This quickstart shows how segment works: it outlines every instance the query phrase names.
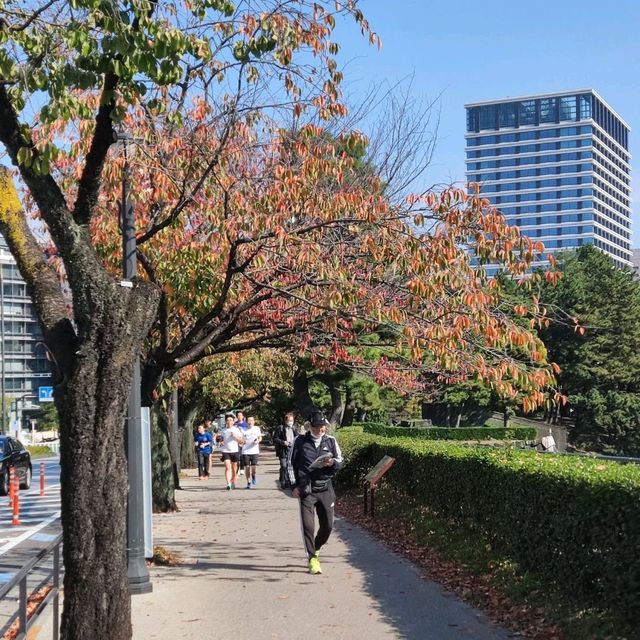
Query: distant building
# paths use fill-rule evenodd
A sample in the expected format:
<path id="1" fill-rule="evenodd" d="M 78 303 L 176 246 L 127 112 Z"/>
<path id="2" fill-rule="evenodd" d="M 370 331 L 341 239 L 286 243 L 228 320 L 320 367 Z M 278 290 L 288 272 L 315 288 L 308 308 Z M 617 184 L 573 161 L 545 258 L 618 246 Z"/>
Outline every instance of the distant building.
<path id="1" fill-rule="evenodd" d="M 640 248 L 637 248 L 632 250 L 632 261 L 633 269 L 636 274 L 640 276 Z"/>
<path id="2" fill-rule="evenodd" d="M 39 386 L 51 386 L 51 371 L 33 303 L 27 293 L 26 286 L 4 239 L 0 233 L 0 258 L 3 304 L 0 309 L 1 322 L 3 330 L 0 334 L 0 355 L 3 361 L 0 371 L 1 377 L 0 386 L 4 385 L 4 393 L 7 400 L 7 412 L 11 409 L 10 420 L 23 419 L 20 429 L 29 425 L 24 424 L 24 418 L 39 411 L 40 407 L 38 402 Z"/>
<path id="3" fill-rule="evenodd" d="M 543 242 L 547 253 L 576 249 L 585 244 L 593 244 L 609 255 L 617 266 L 631 266 L 630 155 L 628 151 L 629 126 L 593 89 L 587 89 L 465 104 L 467 121 L 466 132 L 467 180 L 481 184 L 482 194 L 528 237 Z M 543 255 L 535 265 L 546 264 Z"/>

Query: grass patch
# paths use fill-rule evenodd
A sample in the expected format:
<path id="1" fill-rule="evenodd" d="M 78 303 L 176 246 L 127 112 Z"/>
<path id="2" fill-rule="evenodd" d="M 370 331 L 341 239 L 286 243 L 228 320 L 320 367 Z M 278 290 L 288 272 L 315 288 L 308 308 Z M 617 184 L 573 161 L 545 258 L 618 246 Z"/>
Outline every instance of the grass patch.
<path id="1" fill-rule="evenodd" d="M 30 452 L 32 458 L 47 457 L 53 455 L 53 453 L 50 448 L 46 445 L 29 445 L 25 448 Z"/>

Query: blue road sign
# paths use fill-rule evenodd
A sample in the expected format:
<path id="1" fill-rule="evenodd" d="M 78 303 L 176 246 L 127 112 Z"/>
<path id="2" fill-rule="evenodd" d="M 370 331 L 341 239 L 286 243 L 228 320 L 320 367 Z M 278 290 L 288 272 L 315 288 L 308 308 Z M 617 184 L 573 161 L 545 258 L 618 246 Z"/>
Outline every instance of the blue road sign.
<path id="1" fill-rule="evenodd" d="M 45 386 L 43 387 L 39 387 L 39 402 L 53 402 L 53 386 Z"/>

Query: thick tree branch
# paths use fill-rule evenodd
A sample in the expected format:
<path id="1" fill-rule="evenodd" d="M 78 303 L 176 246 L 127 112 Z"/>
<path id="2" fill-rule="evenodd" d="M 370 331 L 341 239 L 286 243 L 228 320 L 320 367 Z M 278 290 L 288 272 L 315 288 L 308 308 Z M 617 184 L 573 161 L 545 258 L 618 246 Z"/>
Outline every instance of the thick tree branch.
<path id="1" fill-rule="evenodd" d="M 76 223 L 88 226 L 97 201 L 101 184 L 101 176 L 107 154 L 110 147 L 116 140 L 111 114 L 115 105 L 115 89 L 119 79 L 114 73 L 108 73 L 105 77 L 100 106 L 96 118 L 96 124 L 90 148 L 86 158 L 85 164 L 79 184 L 73 215 Z"/>
<path id="2" fill-rule="evenodd" d="M 68 355 L 75 352 L 76 336 L 71 321 L 70 313 L 61 291 L 58 276 L 47 260 L 42 249 L 38 244 L 28 225 L 9 172 L 0 166 L 0 230 L 16 260 L 20 272 L 26 283 L 28 291 L 34 302 L 42 328 L 45 342 L 53 354 L 61 373 L 67 371 L 71 362 Z"/>

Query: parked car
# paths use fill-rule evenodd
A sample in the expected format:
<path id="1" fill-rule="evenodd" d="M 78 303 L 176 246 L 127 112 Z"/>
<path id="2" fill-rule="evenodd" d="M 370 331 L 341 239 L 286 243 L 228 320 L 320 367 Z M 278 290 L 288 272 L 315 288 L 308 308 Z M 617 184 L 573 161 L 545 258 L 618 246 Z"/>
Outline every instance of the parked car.
<path id="1" fill-rule="evenodd" d="M 0 495 L 7 495 L 9 488 L 10 468 L 14 468 L 16 474 L 19 479 L 21 489 L 29 489 L 31 484 L 32 474 L 32 469 L 31 456 L 29 452 L 18 439 L 7 436 L 0 436 Z"/>

